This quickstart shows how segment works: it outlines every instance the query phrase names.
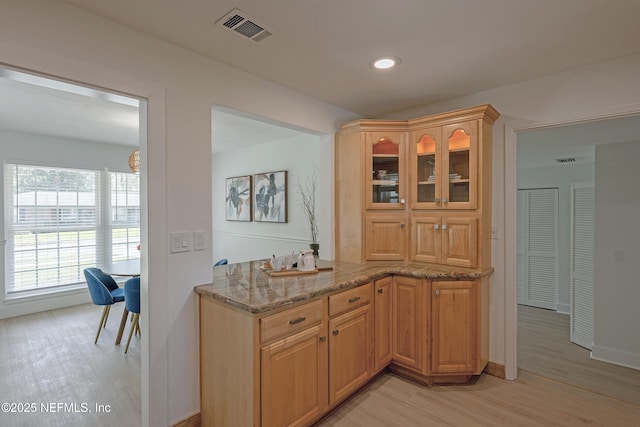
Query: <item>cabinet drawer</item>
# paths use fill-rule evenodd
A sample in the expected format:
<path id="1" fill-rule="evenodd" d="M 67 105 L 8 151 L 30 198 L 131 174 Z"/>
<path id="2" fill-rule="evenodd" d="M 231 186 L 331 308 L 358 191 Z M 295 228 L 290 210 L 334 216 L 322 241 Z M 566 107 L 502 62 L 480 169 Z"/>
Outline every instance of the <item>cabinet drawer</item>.
<path id="1" fill-rule="evenodd" d="M 322 321 L 323 316 L 322 309 L 322 299 L 314 302 L 290 309 L 286 311 L 261 319 L 260 325 L 261 333 L 261 341 L 262 343 L 297 332 Z"/>
<path id="2" fill-rule="evenodd" d="M 347 291 L 345 291 L 329 297 L 329 315 L 333 316 L 356 307 L 358 307 L 369 302 L 371 297 L 371 282 Z"/>

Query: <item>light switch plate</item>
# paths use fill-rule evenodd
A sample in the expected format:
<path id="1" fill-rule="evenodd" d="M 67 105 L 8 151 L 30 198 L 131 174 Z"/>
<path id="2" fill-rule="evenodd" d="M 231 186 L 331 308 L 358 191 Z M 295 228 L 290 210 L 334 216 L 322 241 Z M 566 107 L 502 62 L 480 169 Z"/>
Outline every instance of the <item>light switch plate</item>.
<path id="1" fill-rule="evenodd" d="M 190 232 L 171 232 L 170 235 L 171 252 L 174 253 L 182 252 L 186 252 L 191 250 L 192 242 L 192 236 Z"/>
<path id="2" fill-rule="evenodd" d="M 193 237 L 194 235 L 194 251 L 206 250 L 206 236 L 205 232 L 201 231 L 197 231 L 199 232 L 194 232 Z"/>

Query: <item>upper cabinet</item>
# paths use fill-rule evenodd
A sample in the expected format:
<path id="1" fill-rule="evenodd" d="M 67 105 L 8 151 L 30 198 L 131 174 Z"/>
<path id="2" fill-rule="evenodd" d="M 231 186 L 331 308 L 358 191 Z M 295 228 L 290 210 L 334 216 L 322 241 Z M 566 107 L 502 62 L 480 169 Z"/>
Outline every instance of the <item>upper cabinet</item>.
<path id="1" fill-rule="evenodd" d="M 366 137 L 366 153 L 365 160 L 367 169 L 366 180 L 366 204 L 368 209 L 404 209 L 406 185 L 406 132 L 367 132 Z"/>
<path id="2" fill-rule="evenodd" d="M 457 124 L 411 131 L 410 169 L 411 173 L 411 208 L 416 209 L 472 209 L 476 208 L 477 184 L 477 127 L 475 122 L 471 121 Z"/>
<path id="3" fill-rule="evenodd" d="M 336 140 L 335 159 L 336 259 L 361 263 L 368 260 L 398 260 L 430 262 L 484 269 L 491 266 L 491 165 L 492 127 L 499 114 L 490 104 L 471 108 L 403 121 L 379 120 L 361 120 L 345 124 Z"/>

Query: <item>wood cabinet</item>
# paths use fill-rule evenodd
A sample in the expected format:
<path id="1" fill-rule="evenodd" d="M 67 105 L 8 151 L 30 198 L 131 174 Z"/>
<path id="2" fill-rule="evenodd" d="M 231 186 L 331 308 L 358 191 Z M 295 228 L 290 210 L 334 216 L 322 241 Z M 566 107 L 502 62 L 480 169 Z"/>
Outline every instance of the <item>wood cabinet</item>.
<path id="1" fill-rule="evenodd" d="M 260 370 L 261 376 L 261 426 L 305 425 L 325 411 L 328 406 L 327 386 L 328 382 L 328 349 L 326 325 L 324 318 L 322 301 L 317 301 L 262 319 L 261 324 L 261 342 L 269 342 L 276 337 L 276 341 L 262 346 Z"/>
<path id="2" fill-rule="evenodd" d="M 409 260 L 488 269 L 491 265 L 491 163 L 492 125 L 499 115 L 490 105 L 471 108 L 405 121 L 361 120 L 344 125 L 336 140 L 336 255 L 339 260 L 358 262 L 369 260 Z M 428 220 L 432 221 L 430 230 L 424 229 Z"/>
<path id="3" fill-rule="evenodd" d="M 470 281 L 434 281 L 409 277 L 393 276 L 393 343 L 392 366 L 401 368 L 400 373 L 413 372 L 412 378 L 429 383 L 441 381 L 448 382 L 466 382 L 471 376 L 480 374 L 488 362 L 488 320 L 489 312 L 488 289 L 489 284 L 487 278 Z"/>
<path id="4" fill-rule="evenodd" d="M 393 331 L 392 358 L 394 362 L 417 372 L 423 372 L 423 343 L 425 339 L 424 332 L 424 321 L 425 309 L 423 299 L 423 283 L 422 279 L 394 275 L 392 287 L 393 291 L 392 296 L 393 303 L 392 314 L 393 318 L 392 323 Z"/>
<path id="5" fill-rule="evenodd" d="M 392 301 L 392 285 L 393 281 L 392 277 L 388 277 L 374 281 L 374 371 L 377 372 L 387 366 L 392 358 L 392 313 L 393 308 Z"/>

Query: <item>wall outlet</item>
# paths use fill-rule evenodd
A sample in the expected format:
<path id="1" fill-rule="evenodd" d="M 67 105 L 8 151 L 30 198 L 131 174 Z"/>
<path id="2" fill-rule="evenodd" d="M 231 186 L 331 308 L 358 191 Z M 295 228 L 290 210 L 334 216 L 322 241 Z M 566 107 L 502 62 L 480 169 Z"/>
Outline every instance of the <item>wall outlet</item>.
<path id="1" fill-rule="evenodd" d="M 171 248 L 170 249 L 172 253 L 182 252 L 186 252 L 191 250 L 192 242 L 192 234 L 189 232 L 171 232 L 170 235 Z"/>
<path id="2" fill-rule="evenodd" d="M 194 251 L 206 250 L 206 236 L 205 232 L 199 231 L 198 232 L 194 232 L 193 236 L 194 238 Z"/>

